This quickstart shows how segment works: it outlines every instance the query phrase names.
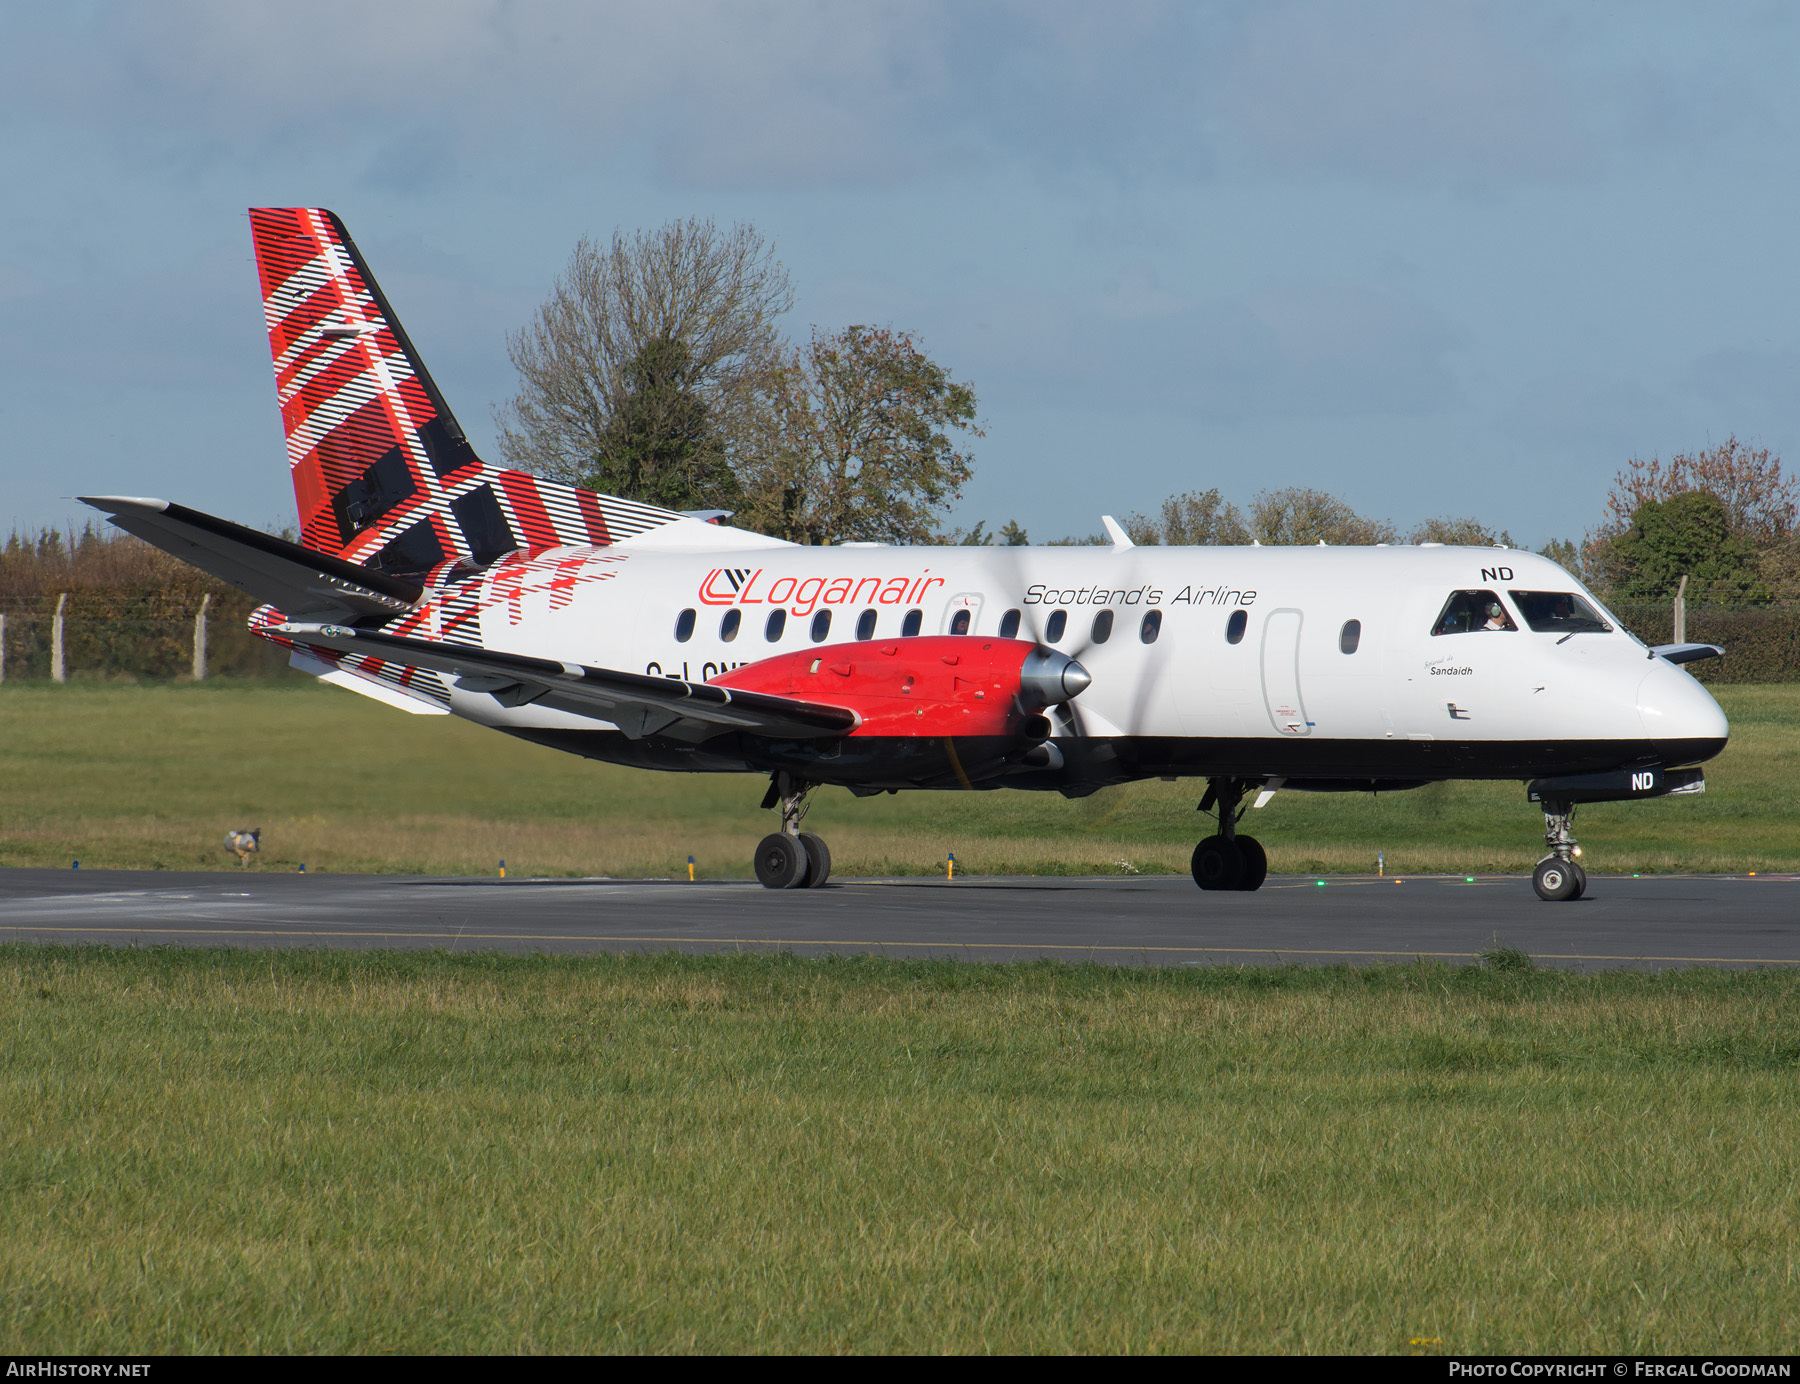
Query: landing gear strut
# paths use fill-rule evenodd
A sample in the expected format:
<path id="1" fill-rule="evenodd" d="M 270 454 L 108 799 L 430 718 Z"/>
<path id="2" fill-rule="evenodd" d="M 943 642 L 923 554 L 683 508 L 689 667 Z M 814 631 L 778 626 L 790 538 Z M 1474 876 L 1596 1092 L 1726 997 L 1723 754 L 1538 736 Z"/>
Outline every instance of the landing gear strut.
<path id="1" fill-rule="evenodd" d="M 762 804 L 764 809 L 780 806 L 782 826 L 780 831 L 768 835 L 759 843 L 754 862 L 756 876 L 766 889 L 822 887 L 830 876 L 831 860 L 827 844 L 814 833 L 800 831 L 799 825 L 809 809 L 808 797 L 816 785 L 796 778 L 785 771 L 777 771 L 771 774 L 770 788 Z"/>
<path id="2" fill-rule="evenodd" d="M 1261 887 L 1268 873 L 1266 852 L 1255 838 L 1236 834 L 1236 824 L 1243 811 L 1242 800 L 1257 781 L 1212 777 L 1197 810 L 1206 812 L 1217 806 L 1220 832 L 1199 842 L 1192 856 L 1191 869 L 1196 884 L 1203 890 L 1255 891 Z"/>
<path id="3" fill-rule="evenodd" d="M 1585 871 L 1576 859 L 1581 851 L 1570 829 L 1575 805 L 1567 800 L 1545 799 L 1541 802 L 1545 823 L 1545 840 L 1549 853 L 1535 867 L 1532 879 L 1535 892 L 1545 901 L 1567 901 L 1582 898 L 1587 882 Z"/>

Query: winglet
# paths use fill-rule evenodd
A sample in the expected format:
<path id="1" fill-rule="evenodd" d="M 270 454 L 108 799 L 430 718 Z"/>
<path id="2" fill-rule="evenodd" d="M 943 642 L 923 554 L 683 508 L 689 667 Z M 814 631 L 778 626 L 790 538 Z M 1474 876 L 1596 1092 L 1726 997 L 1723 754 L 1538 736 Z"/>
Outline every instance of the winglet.
<path id="1" fill-rule="evenodd" d="M 1128 549 L 1135 546 L 1130 537 L 1111 515 L 1102 515 L 1102 523 L 1115 549 Z"/>

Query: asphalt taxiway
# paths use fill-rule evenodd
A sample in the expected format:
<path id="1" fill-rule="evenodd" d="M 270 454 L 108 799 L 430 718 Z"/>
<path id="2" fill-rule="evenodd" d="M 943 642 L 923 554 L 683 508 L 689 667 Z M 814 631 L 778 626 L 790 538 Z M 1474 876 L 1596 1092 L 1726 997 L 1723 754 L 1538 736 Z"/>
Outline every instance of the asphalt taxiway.
<path id="1" fill-rule="evenodd" d="M 1800 875 L 1593 877 L 1585 900 L 1547 905 L 1517 877 L 1272 877 L 1257 894 L 1204 894 L 1184 877 L 1008 878 L 837 880 L 822 890 L 770 891 L 739 881 L 556 880 L 304 874 L 65 871 L 0 869 L 0 940 L 71 944 L 492 950 L 508 952 L 779 951 L 1007 961 L 1042 958 L 1110 964 L 1367 963 L 1429 957 L 1464 963 L 1497 944 L 1521 948 L 1543 963 L 1573 967 L 1800 966 Z"/>

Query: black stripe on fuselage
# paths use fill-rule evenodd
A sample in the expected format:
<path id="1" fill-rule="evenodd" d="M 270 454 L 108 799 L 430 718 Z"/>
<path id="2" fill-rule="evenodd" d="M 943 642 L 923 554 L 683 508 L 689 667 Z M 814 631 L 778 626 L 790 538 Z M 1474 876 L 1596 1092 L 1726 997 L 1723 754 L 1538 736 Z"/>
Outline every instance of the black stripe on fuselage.
<path id="1" fill-rule="evenodd" d="M 633 741 L 617 731 L 506 728 L 510 734 L 570 753 L 640 768 L 696 772 L 754 772 L 785 769 L 814 782 L 862 788 L 961 787 L 966 776 L 978 785 L 1057 790 L 1080 784 L 1102 785 L 1164 776 L 1337 781 L 1349 788 L 1376 782 L 1391 785 L 1459 779 L 1513 780 L 1705 762 L 1724 749 L 1725 740 L 1424 741 L 1129 737 L 1057 739 L 1065 763 L 1061 769 L 1028 769 L 1016 763 L 1026 745 L 996 737 L 957 737 L 951 754 L 940 737 L 850 737 L 834 741 L 784 741 L 739 734 L 723 735 L 698 746 L 652 737 Z"/>

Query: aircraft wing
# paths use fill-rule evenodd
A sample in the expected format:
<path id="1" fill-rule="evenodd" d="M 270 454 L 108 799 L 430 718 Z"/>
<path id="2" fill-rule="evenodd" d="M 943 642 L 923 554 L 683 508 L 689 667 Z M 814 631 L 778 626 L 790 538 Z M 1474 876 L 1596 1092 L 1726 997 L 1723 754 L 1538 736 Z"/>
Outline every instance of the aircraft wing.
<path id="1" fill-rule="evenodd" d="M 159 499 L 101 496 L 78 498 L 109 515 L 113 524 L 295 617 L 310 616 L 320 620 L 392 615 L 413 608 L 425 594 L 421 586 L 238 524 Z"/>
<path id="2" fill-rule="evenodd" d="M 654 733 L 696 743 L 731 730 L 796 739 L 820 739 L 843 735 L 860 724 L 860 717 L 850 709 L 676 679 L 603 669 L 529 656 L 325 624 L 290 622 L 272 630 L 300 644 L 371 657 L 448 675 L 460 690 L 493 695 L 503 706 L 539 705 L 613 723 L 634 740 Z"/>
<path id="3" fill-rule="evenodd" d="M 1683 643 L 1652 646 L 1651 653 L 1675 664 L 1683 664 L 1723 656 L 1726 651 L 1721 647 L 1709 643 Z"/>

